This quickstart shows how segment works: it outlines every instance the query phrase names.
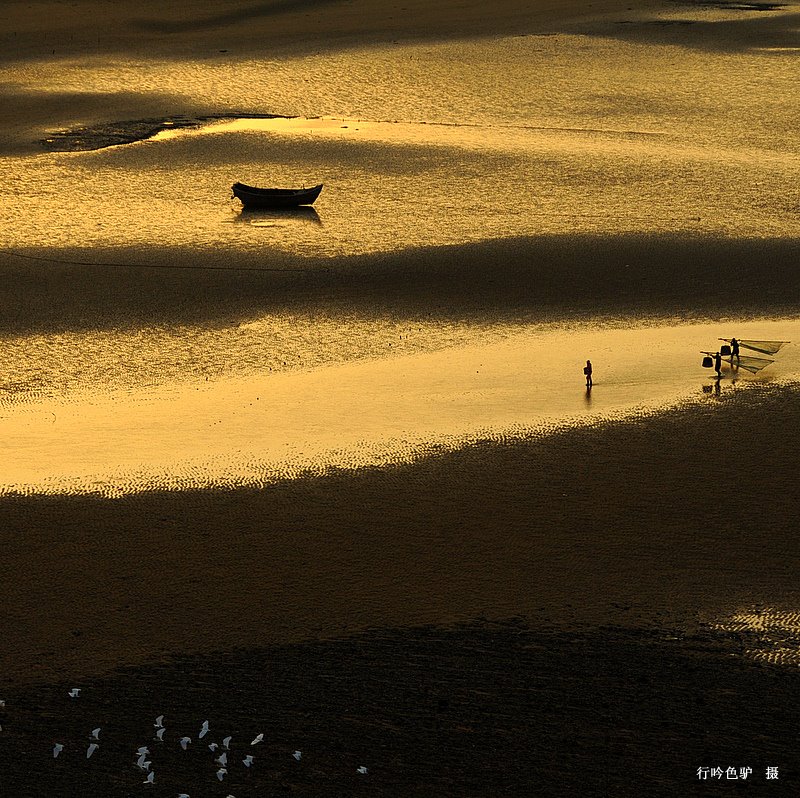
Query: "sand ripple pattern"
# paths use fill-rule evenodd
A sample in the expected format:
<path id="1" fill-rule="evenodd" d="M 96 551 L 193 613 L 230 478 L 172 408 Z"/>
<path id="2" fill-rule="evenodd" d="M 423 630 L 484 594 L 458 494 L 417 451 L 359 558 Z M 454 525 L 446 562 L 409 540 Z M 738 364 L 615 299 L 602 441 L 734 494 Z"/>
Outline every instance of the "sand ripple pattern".
<path id="1" fill-rule="evenodd" d="M 743 610 L 713 625 L 716 629 L 726 632 L 742 633 L 750 644 L 745 650 L 746 656 L 758 661 L 779 665 L 794 666 L 800 665 L 800 611 L 770 607 L 764 607 Z"/>

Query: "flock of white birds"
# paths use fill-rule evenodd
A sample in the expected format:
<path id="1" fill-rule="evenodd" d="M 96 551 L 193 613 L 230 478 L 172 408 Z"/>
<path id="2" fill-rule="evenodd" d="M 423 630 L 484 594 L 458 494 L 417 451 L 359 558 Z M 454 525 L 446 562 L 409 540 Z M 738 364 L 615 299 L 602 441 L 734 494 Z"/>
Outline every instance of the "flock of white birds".
<path id="1" fill-rule="evenodd" d="M 220 748 L 224 749 L 213 761 L 220 766 L 215 775 L 219 781 L 223 781 L 228 772 L 230 746 L 233 736 L 226 736 L 221 743 L 211 742 L 207 744 L 210 751 L 215 754 Z M 151 750 L 144 744 L 135 751 L 135 765 L 146 775 L 142 783 L 146 785 L 155 785 L 156 775 L 152 767 L 152 760 L 148 759 Z M 90 731 L 89 743 L 86 752 L 86 759 L 91 758 L 100 747 L 101 726 Z M 163 743 L 166 729 L 164 725 L 164 715 L 159 715 L 154 722 L 155 735 L 154 740 Z M 196 737 L 201 741 L 210 731 L 209 720 L 204 720 Z M 58 758 L 67 746 L 60 742 L 55 742 L 53 749 L 53 758 Z M 248 754 L 240 761 L 244 767 L 250 768 L 256 760 L 252 754 Z M 178 742 L 185 752 L 192 743 L 191 738 L 183 735 Z M 78 699 L 82 688 L 72 688 L 68 693 L 69 698 Z M 264 740 L 264 733 L 258 733 L 249 745 L 256 746 Z M 291 755 L 297 762 L 301 760 L 302 752 L 296 749 Z M 363 765 L 355 769 L 360 775 L 367 775 L 368 769 Z M 191 798 L 187 793 L 180 793 L 177 798 Z M 5 701 L 0 700 L 0 708 L 5 707 Z M 235 796 L 229 795 L 225 798 L 235 798 Z"/>

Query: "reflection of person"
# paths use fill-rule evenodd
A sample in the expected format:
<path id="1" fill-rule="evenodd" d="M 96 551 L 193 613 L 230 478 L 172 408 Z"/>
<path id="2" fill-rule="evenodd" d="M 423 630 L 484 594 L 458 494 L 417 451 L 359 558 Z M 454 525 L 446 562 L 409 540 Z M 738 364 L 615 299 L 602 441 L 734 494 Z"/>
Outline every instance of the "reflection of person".
<path id="1" fill-rule="evenodd" d="M 735 338 L 731 338 L 731 354 L 730 359 L 731 365 L 733 362 L 733 358 L 736 357 L 738 363 L 740 359 L 739 346 L 739 341 Z"/>
<path id="2" fill-rule="evenodd" d="M 714 356 L 714 367 L 717 374 L 717 379 L 721 378 L 721 370 L 722 358 L 719 350 Z"/>
<path id="3" fill-rule="evenodd" d="M 592 377 L 592 365 L 590 360 L 587 360 L 584 369 L 584 373 L 586 376 L 586 384 L 587 388 L 591 388 L 593 384 Z"/>

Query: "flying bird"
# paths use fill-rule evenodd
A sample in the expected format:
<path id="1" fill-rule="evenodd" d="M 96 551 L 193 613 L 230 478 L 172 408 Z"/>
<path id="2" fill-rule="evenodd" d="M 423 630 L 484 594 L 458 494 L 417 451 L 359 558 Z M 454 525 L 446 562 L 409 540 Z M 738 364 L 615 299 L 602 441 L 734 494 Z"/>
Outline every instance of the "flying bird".
<path id="1" fill-rule="evenodd" d="M 165 729 L 166 728 L 162 727 L 157 730 L 155 738 L 156 739 L 162 742 L 163 742 L 163 736 L 165 732 Z"/>
<path id="2" fill-rule="evenodd" d="M 144 782 L 141 783 L 145 784 L 154 784 L 155 773 L 152 771 L 150 772 L 149 772 L 147 777 Z"/>
<path id="3" fill-rule="evenodd" d="M 97 750 L 99 746 L 95 743 L 91 743 L 88 748 L 87 750 L 86 757 L 87 759 L 91 757 L 93 753 Z"/>
<path id="4" fill-rule="evenodd" d="M 208 748 L 213 752 L 217 750 L 219 746 L 216 742 L 213 742 L 209 744 Z"/>
<path id="5" fill-rule="evenodd" d="M 255 758 L 251 755 L 247 755 L 242 761 L 245 766 L 249 768 L 253 762 Z"/>
<path id="6" fill-rule="evenodd" d="M 201 740 L 208 732 L 209 730 L 209 724 L 208 720 L 207 720 L 203 722 L 201 730 L 198 735 Z"/>
<path id="7" fill-rule="evenodd" d="M 136 753 L 140 755 L 149 753 L 149 748 L 145 746 L 141 746 L 137 751 Z"/>
<path id="8" fill-rule="evenodd" d="M 101 729 L 102 728 L 98 727 L 91 732 L 92 738 L 96 740 L 99 740 L 99 736 Z"/>
<path id="9" fill-rule="evenodd" d="M 73 688 L 69 691 L 68 695 L 73 698 L 77 698 L 78 697 L 81 690 L 81 688 Z"/>
<path id="10" fill-rule="evenodd" d="M 164 715 L 162 714 L 156 718 L 154 725 L 154 727 L 158 728 L 162 728 L 163 727 L 163 723 Z"/>
<path id="11" fill-rule="evenodd" d="M 251 745 L 255 745 L 263 741 L 264 735 L 263 733 L 259 733 L 251 743 Z"/>
<path id="12" fill-rule="evenodd" d="M 187 750 L 187 746 L 191 743 L 191 739 L 185 736 L 180 740 L 180 744 L 184 751 Z"/>
<path id="13" fill-rule="evenodd" d="M 219 757 L 215 759 L 215 761 L 224 767 L 227 765 L 227 752 L 223 752 Z"/>
<path id="14" fill-rule="evenodd" d="M 216 775 L 219 781 L 223 780 L 226 773 L 227 773 L 227 769 L 223 767 L 221 767 L 216 773 Z"/>
<path id="15" fill-rule="evenodd" d="M 146 761 L 147 751 L 143 751 L 138 758 L 136 763 L 139 768 L 143 770 L 148 770 L 149 765 L 146 766 Z"/>
<path id="16" fill-rule="evenodd" d="M 297 750 L 291 755 L 298 761 L 300 761 L 302 755 L 302 751 Z"/>
<path id="17" fill-rule="evenodd" d="M 231 736 L 228 736 L 224 738 L 222 742 L 223 746 L 227 749 L 229 749 L 232 738 Z"/>
<path id="18" fill-rule="evenodd" d="M 61 752 L 64 748 L 63 744 L 57 743 L 54 745 L 53 752 L 53 758 L 57 758 Z"/>
<path id="19" fill-rule="evenodd" d="M 368 770 L 365 766 L 361 766 L 357 768 L 357 772 L 363 775 L 367 774 Z"/>

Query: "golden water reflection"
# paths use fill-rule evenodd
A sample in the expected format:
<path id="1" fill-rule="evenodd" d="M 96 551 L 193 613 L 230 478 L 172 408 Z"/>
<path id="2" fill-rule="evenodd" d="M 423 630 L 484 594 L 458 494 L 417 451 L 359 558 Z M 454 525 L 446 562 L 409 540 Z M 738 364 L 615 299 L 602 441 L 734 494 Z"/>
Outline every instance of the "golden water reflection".
<path id="1" fill-rule="evenodd" d="M 260 484 L 307 471 L 319 473 L 330 467 L 352 468 L 414 459 L 434 447 L 457 447 L 482 438 L 501 440 L 615 416 L 647 413 L 703 397 L 700 388 L 710 376 L 699 367 L 699 351 L 730 330 L 717 324 L 635 329 L 532 329 L 492 342 L 454 347 L 441 351 L 339 364 L 298 371 L 166 384 L 148 389 L 85 393 L 58 399 L 3 404 L 0 431 L 3 448 L 3 491 L 8 492 L 98 492 L 109 496 L 150 489 Z M 789 345 L 771 368 L 750 380 L 725 369 L 725 389 L 790 379 L 800 374 L 800 347 Z M 800 338 L 800 321 L 735 325 L 741 337 Z M 593 360 L 595 375 L 591 403 L 587 403 L 582 368 L 588 356 Z"/>
<path id="2" fill-rule="evenodd" d="M 742 236 L 794 236 L 800 221 L 796 75 L 790 59 L 764 53 L 701 53 L 680 47 L 595 36 L 558 35 L 373 47 L 279 60 L 121 61 L 105 58 L 9 65 L 6 78 L 15 93 L 52 94 L 48 106 L 60 126 L 141 118 L 161 102 L 164 116 L 242 112 L 284 114 L 297 120 L 248 120 L 208 126 L 199 131 L 167 131 L 150 141 L 97 152 L 1 156 L 0 245 L 9 248 L 157 245 L 258 252 L 265 247 L 311 256 L 351 254 L 540 234 L 571 232 L 689 231 Z M 316 208 L 325 225 L 230 225 L 229 186 L 237 180 L 264 185 L 326 184 Z M 30 143 L 48 134 L 27 124 Z"/>

